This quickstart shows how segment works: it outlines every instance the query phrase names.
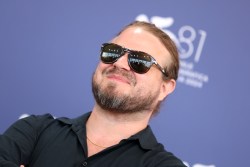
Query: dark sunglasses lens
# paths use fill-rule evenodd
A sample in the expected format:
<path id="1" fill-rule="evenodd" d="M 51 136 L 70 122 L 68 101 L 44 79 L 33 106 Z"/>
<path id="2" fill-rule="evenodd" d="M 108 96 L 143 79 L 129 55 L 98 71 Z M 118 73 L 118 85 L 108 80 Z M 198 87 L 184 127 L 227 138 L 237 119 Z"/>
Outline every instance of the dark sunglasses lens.
<path id="1" fill-rule="evenodd" d="M 151 57 L 145 53 L 141 52 L 131 52 L 128 59 L 130 67 L 135 71 L 135 72 L 140 73 L 142 74 L 147 72 L 150 68 L 152 64 L 151 61 Z"/>
<path id="2" fill-rule="evenodd" d="M 119 46 L 114 44 L 104 44 L 101 51 L 101 60 L 105 63 L 114 63 L 121 55 L 122 51 L 122 47 Z"/>

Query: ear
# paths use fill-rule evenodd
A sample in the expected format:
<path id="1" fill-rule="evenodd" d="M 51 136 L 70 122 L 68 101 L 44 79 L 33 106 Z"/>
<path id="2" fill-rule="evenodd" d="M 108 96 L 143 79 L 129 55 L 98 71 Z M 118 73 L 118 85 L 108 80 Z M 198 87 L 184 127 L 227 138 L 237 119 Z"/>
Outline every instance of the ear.
<path id="1" fill-rule="evenodd" d="M 172 80 L 163 81 L 161 85 L 161 88 L 159 97 L 159 101 L 161 101 L 165 99 L 165 98 L 175 90 L 176 85 L 176 81 L 174 79 L 170 79 Z"/>

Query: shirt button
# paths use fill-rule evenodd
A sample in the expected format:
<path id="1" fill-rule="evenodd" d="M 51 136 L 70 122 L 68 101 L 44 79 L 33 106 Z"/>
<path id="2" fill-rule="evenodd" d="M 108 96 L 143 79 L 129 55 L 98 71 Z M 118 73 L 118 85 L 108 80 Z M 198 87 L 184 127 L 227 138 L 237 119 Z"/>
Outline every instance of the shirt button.
<path id="1" fill-rule="evenodd" d="M 87 166 L 87 162 L 86 161 L 82 163 L 82 166 Z"/>

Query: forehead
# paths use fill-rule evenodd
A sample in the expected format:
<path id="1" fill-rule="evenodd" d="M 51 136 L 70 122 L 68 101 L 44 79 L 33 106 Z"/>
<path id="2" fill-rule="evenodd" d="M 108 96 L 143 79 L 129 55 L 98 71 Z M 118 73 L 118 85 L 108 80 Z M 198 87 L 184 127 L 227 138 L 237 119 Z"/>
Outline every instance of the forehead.
<path id="1" fill-rule="evenodd" d="M 170 61 L 171 60 L 170 55 L 170 53 L 168 51 L 158 38 L 149 32 L 140 27 L 130 27 L 122 32 L 121 34 L 113 39 L 112 42 L 118 44 L 122 46 L 133 50 L 142 51 L 147 53 L 154 57 L 156 60 L 162 62 L 161 64 L 164 64 Z"/>

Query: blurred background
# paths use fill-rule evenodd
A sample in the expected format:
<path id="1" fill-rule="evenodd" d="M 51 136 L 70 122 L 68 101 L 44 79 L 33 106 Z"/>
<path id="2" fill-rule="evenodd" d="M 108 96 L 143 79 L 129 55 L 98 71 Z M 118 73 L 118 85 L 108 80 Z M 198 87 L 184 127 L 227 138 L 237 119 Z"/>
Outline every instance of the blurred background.
<path id="1" fill-rule="evenodd" d="M 182 159 L 189 167 L 237 167 L 250 165 L 249 153 L 250 145 L 250 104 L 249 100 L 250 70 L 249 40 L 250 34 L 250 2 L 246 0 L 217 1 L 213 0 L 207 1 L 191 0 L 187 1 L 173 0 L 161 0 L 155 1 L 141 0 L 135 1 L 131 0 L 123 1 L 115 0 L 99 1 L 95 0 L 89 1 L 76 0 L 72 1 L 52 0 L 35 1 L 29 0 L 22 1 L 18 0 L 0 0 L 0 133 L 4 132 L 11 124 L 21 117 L 26 115 L 50 113 L 56 117 L 64 116 L 73 118 L 92 110 L 94 102 L 91 90 L 91 78 L 99 59 L 99 52 L 101 44 L 110 40 L 122 27 L 135 20 L 141 20 L 154 23 L 168 33 L 176 43 L 180 52 L 181 66 L 176 91 L 166 99 L 159 114 L 152 119 L 150 123 L 159 141 L 164 144 L 166 149 Z"/>

